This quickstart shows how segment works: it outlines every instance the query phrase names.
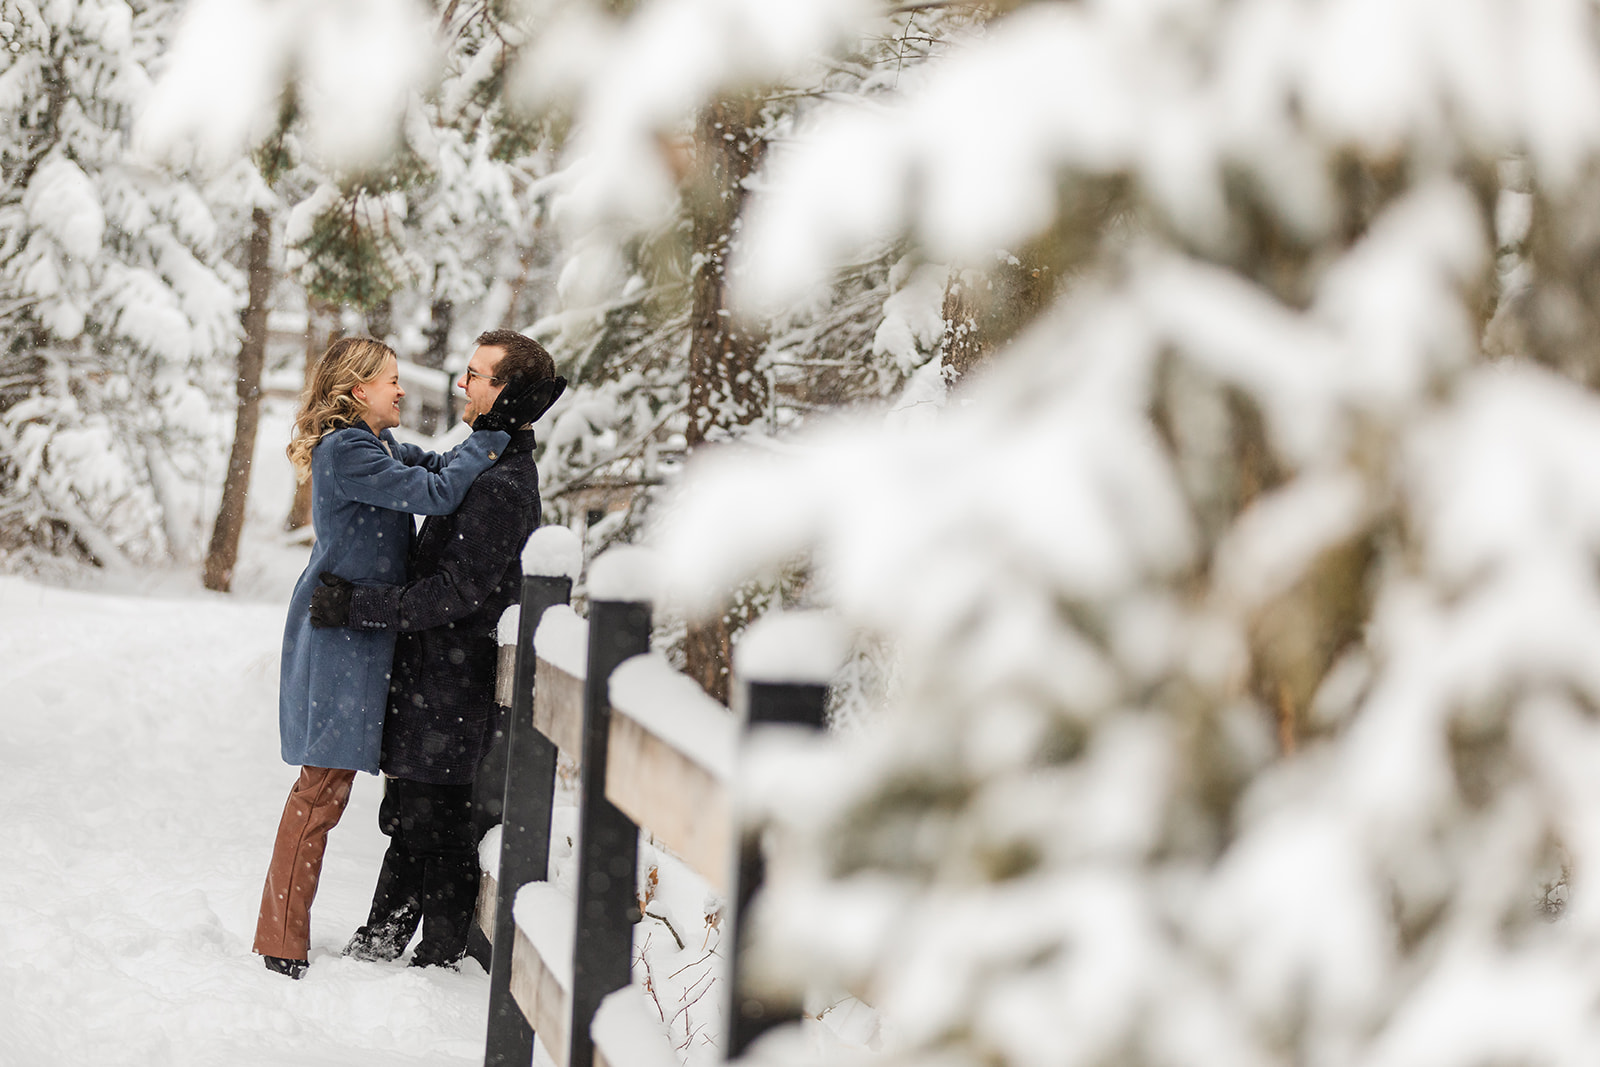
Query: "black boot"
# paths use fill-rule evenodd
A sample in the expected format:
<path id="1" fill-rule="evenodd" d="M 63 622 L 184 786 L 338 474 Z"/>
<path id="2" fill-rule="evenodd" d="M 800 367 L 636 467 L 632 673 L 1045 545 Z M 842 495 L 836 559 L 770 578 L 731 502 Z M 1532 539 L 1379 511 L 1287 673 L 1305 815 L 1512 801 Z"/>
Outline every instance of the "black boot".
<path id="1" fill-rule="evenodd" d="M 369 920 L 368 924 L 357 929 L 343 950 L 342 955 L 369 962 L 384 962 L 396 960 L 403 954 L 418 925 L 416 908 L 407 908 L 400 913 L 378 921 Z"/>
<path id="2" fill-rule="evenodd" d="M 459 949 L 451 947 L 440 947 L 426 943 L 420 943 L 408 965 L 414 967 L 439 967 L 458 971 L 460 962 L 466 955 L 465 938 Z"/>
<path id="3" fill-rule="evenodd" d="M 308 967 L 308 959 L 289 959 L 270 956 L 262 956 L 264 963 L 269 971 L 285 975 L 292 979 L 298 980 L 303 977 Z"/>
<path id="4" fill-rule="evenodd" d="M 422 900 L 423 919 L 422 938 L 413 954 L 412 965 L 454 967 L 466 954 L 469 936 L 475 916 L 479 875 L 476 856 L 464 857 L 446 856 L 431 859 L 428 865 L 428 878 Z"/>

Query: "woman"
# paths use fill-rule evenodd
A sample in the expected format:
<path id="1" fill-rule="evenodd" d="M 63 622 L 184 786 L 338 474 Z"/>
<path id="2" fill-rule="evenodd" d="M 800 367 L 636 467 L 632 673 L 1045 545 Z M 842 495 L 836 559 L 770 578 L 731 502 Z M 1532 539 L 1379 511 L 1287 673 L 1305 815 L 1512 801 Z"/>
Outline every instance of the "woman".
<path id="1" fill-rule="evenodd" d="M 319 575 L 327 573 L 357 584 L 404 582 L 407 552 L 413 532 L 412 514 L 445 515 L 455 511 L 476 476 L 491 466 L 511 438 L 503 429 L 520 424 L 516 404 L 528 396 L 508 385 L 493 409 L 477 419 L 471 437 L 444 457 L 395 440 L 389 430 L 399 424 L 400 387 L 397 358 L 387 346 L 367 337 L 337 340 L 321 358 L 304 395 L 287 451 L 299 479 L 311 478 L 315 547 L 292 595 L 284 636 L 280 680 L 280 733 L 283 759 L 302 768 L 283 812 L 264 888 L 254 947 L 270 969 L 299 979 L 307 966 L 310 907 L 316 891 L 327 835 L 345 809 L 356 770 L 377 774 L 390 667 L 395 638 L 393 632 L 313 628 L 308 606 Z"/>

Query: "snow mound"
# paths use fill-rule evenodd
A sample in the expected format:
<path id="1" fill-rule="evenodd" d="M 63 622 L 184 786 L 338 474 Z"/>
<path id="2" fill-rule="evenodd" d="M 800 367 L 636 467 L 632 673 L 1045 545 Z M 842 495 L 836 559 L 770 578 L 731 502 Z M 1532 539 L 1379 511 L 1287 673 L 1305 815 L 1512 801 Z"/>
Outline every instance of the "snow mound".
<path id="1" fill-rule="evenodd" d="M 735 669 L 741 678 L 758 682 L 827 685 L 844 662 L 848 644 L 836 618 L 821 612 L 799 611 L 777 611 L 764 616 L 745 632 L 734 651 Z"/>
<path id="2" fill-rule="evenodd" d="M 576 535 L 566 527 L 553 525 L 537 528 L 527 539 L 521 555 L 522 572 L 526 576 L 565 577 L 576 581 L 582 566 L 582 546 Z"/>
<path id="3" fill-rule="evenodd" d="M 648 602 L 656 599 L 658 582 L 655 555 L 651 550 L 631 545 L 617 545 L 596 558 L 591 565 L 588 580 L 588 593 L 591 600 Z"/>

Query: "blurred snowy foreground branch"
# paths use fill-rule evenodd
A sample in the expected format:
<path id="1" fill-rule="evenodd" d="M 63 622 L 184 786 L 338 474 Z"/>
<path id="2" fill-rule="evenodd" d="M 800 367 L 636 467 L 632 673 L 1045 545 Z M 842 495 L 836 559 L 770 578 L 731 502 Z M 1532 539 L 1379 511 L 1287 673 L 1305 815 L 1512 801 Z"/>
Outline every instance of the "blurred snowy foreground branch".
<path id="1" fill-rule="evenodd" d="M 825 265 L 839 249 L 897 234 L 948 260 L 1031 239 L 1055 251 L 1078 190 L 1115 185 L 1117 216 L 1072 262 L 1074 283 L 935 419 L 891 432 L 866 424 L 818 430 L 780 455 L 707 457 L 658 531 L 681 595 L 704 598 L 809 551 L 826 605 L 896 649 L 899 686 L 878 722 L 853 735 L 774 747 L 751 777 L 784 843 L 757 921 L 763 974 L 778 986 L 853 991 L 883 1011 L 889 1062 L 1183 1065 L 1585 1063 L 1600 1055 L 1600 907 L 1586 880 L 1599 863 L 1600 493 L 1588 471 L 1600 445 L 1600 402 L 1536 362 L 1569 367 L 1553 349 L 1483 354 L 1486 324 L 1530 287 L 1565 285 L 1562 261 L 1497 241 L 1497 213 L 1531 196 L 1542 225 L 1560 230 L 1594 178 L 1600 62 L 1592 4 L 1027 4 L 879 113 L 844 113 L 777 162 L 745 247 L 758 293 L 809 282 L 778 263 Z M 880 214 L 826 209 L 888 188 L 911 189 Z M 801 1062 L 814 1053 L 773 1042 L 768 1057 Z M 1571 899 L 1551 918 L 1556 882 Z"/>

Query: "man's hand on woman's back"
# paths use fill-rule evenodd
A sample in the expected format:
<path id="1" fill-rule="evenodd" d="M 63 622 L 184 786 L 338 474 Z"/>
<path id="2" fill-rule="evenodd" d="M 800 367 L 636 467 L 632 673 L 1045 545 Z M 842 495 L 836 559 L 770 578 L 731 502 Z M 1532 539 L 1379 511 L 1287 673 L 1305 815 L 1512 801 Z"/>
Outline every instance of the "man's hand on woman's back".
<path id="1" fill-rule="evenodd" d="M 321 584 L 313 590 L 309 608 L 312 625 L 317 628 L 328 628 L 348 625 L 354 584 L 330 572 L 325 571 L 319 575 Z"/>

